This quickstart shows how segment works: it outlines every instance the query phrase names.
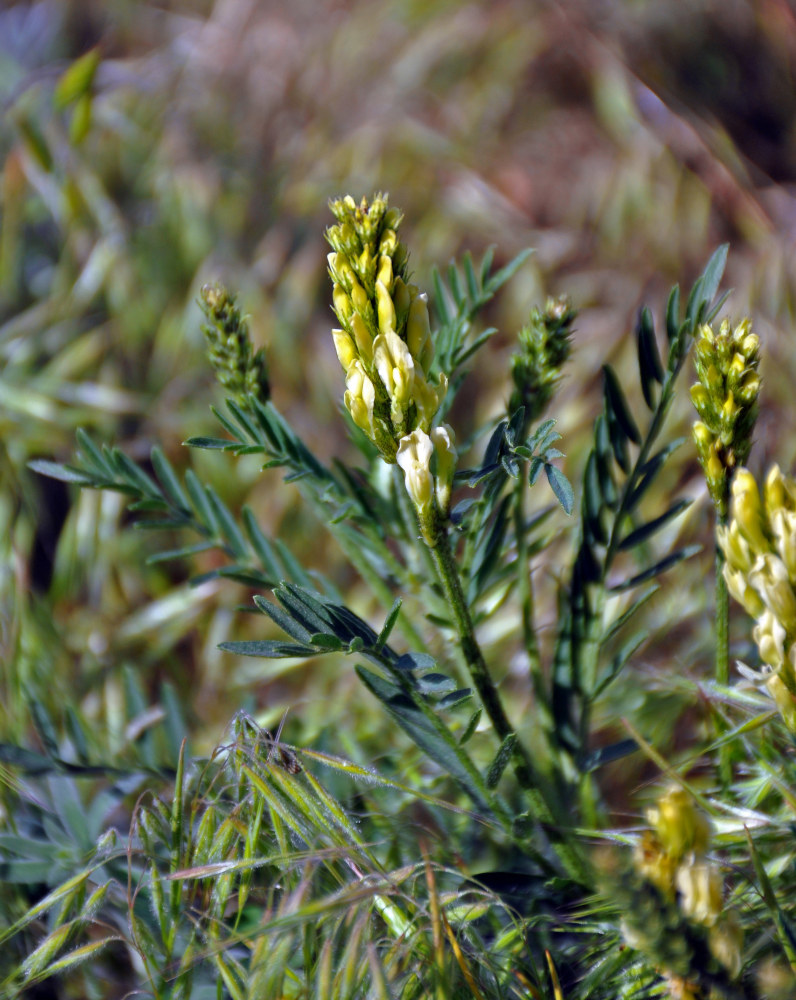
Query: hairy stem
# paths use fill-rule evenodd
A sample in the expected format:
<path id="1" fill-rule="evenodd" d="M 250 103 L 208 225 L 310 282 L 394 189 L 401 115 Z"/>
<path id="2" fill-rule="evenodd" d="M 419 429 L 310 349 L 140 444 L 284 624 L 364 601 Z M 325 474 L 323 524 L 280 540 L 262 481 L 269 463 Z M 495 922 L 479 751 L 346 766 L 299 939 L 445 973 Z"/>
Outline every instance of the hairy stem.
<path id="1" fill-rule="evenodd" d="M 470 677 L 496 733 L 501 741 L 516 733 L 507 716 L 480 647 L 463 590 L 445 526 L 440 524 L 436 531 L 436 545 L 430 548 L 454 619 L 461 649 Z M 546 829 L 554 849 L 572 877 L 586 884 L 591 882 L 586 862 L 567 840 L 559 803 L 551 803 L 543 793 L 546 783 L 534 763 L 527 749 L 517 738 L 512 753 L 514 770 L 519 784 L 525 791 L 535 817 Z"/>
<path id="2" fill-rule="evenodd" d="M 721 547 L 716 546 L 715 575 L 715 614 L 716 636 L 716 679 L 719 684 L 725 685 L 729 684 L 729 601 L 727 585 L 723 571 L 725 560 Z M 727 516 L 718 518 L 721 526 L 726 526 Z"/>

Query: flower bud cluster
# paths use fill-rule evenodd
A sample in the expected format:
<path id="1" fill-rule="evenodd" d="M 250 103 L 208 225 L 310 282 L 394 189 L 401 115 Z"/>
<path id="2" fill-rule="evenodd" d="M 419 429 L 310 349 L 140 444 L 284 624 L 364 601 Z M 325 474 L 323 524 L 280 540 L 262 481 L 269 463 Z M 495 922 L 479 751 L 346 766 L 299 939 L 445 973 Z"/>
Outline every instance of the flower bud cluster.
<path id="1" fill-rule="evenodd" d="M 199 304 L 209 322 L 202 327 L 207 343 L 208 357 L 219 381 L 241 407 L 250 408 L 249 397 L 254 396 L 264 404 L 270 396 L 270 388 L 266 358 L 263 348 L 253 353 L 248 326 L 232 296 L 222 286 L 205 284 L 201 289 Z"/>
<path id="2" fill-rule="evenodd" d="M 645 832 L 637 846 L 634 858 L 634 870 L 648 884 L 655 886 L 665 905 L 658 907 L 662 915 L 674 906 L 689 923 L 703 929 L 711 957 L 733 978 L 740 972 L 741 962 L 742 931 L 736 913 L 725 908 L 723 901 L 723 879 L 718 866 L 707 857 L 710 835 L 708 820 L 696 807 L 690 795 L 679 786 L 671 786 L 646 815 L 653 829 Z M 630 945 L 653 954 L 673 981 L 679 978 L 679 988 L 690 988 L 687 966 L 687 942 L 683 940 L 683 955 L 679 956 L 672 950 L 676 935 L 672 932 L 678 918 L 672 909 L 669 920 L 669 934 L 654 933 L 647 914 L 642 920 L 635 912 L 627 913 L 623 921 L 623 934 Z M 661 940 L 665 937 L 666 955 L 661 951 Z M 693 996 L 701 995 L 694 985 Z"/>
<path id="3" fill-rule="evenodd" d="M 447 376 L 440 374 L 435 385 L 429 374 L 434 352 L 430 330 L 427 296 L 407 281 L 407 250 L 396 235 L 402 216 L 396 209 L 389 209 L 386 195 L 377 194 L 370 205 L 364 197 L 358 206 L 351 196 L 331 201 L 329 206 L 338 223 L 327 230 L 326 237 L 333 250 L 328 256 L 329 272 L 333 282 L 333 305 L 340 327 L 332 331 L 337 355 L 346 374 L 345 405 L 355 422 L 376 445 L 387 463 L 395 463 L 400 440 L 418 430 L 427 434 L 447 389 Z"/>
<path id="4" fill-rule="evenodd" d="M 796 733 L 796 481 L 783 475 L 778 466 L 774 464 L 765 480 L 762 499 L 755 479 L 747 469 L 739 469 L 732 484 L 732 519 L 729 526 L 717 528 L 718 543 L 725 556 L 724 576 L 730 593 L 756 621 L 753 633 L 761 659 L 768 669 L 766 685 L 789 728 Z"/>
<path id="5" fill-rule="evenodd" d="M 735 468 L 744 464 L 750 452 L 752 433 L 757 415 L 757 402 L 760 386 L 758 371 L 759 357 L 759 339 L 751 330 L 751 319 L 745 318 L 732 330 L 728 320 L 723 320 L 717 334 L 707 323 L 699 329 L 695 349 L 695 365 L 699 381 L 691 388 L 691 397 L 700 418 L 694 425 L 693 434 L 699 459 L 705 473 L 709 491 L 720 518 L 727 517 L 730 482 Z"/>
<path id="6" fill-rule="evenodd" d="M 577 312 L 566 297 L 548 299 L 544 311 L 537 308 L 532 309 L 529 324 L 519 332 L 520 350 L 512 356 L 512 374 L 514 389 L 510 398 L 509 408 L 511 413 L 524 405 L 526 422 L 533 422 L 542 414 L 552 397 L 559 381 L 561 369 L 571 353 L 571 341 L 572 325 L 577 316 Z"/>

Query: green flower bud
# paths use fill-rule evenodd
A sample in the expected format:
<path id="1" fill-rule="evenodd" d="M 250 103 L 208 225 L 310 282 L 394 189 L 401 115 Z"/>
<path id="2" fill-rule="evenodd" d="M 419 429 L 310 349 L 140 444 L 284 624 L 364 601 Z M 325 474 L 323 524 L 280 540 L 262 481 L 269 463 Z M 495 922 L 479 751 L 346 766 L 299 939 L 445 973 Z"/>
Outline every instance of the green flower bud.
<path id="1" fill-rule="evenodd" d="M 528 425 L 540 417 L 552 398 L 561 376 L 561 369 L 571 353 L 571 341 L 572 327 L 577 316 L 577 312 L 566 298 L 548 299 L 544 311 L 534 308 L 531 313 L 529 324 L 521 330 L 519 336 L 520 350 L 512 356 L 512 376 L 514 387 L 509 403 L 509 409 L 512 414 L 521 406 L 525 406 L 525 420 Z"/>
<path id="2" fill-rule="evenodd" d="M 235 303 L 235 299 L 222 286 L 205 284 L 201 289 L 199 305 L 210 322 L 202 327 L 207 343 L 208 357 L 219 381 L 242 409 L 250 409 L 252 396 L 264 404 L 271 394 L 265 350 L 253 351 L 247 323 Z"/>
<path id="3" fill-rule="evenodd" d="M 449 515 L 451 493 L 458 456 L 455 446 L 455 436 L 452 428 L 446 423 L 435 428 L 429 433 L 434 447 L 436 460 L 435 483 L 435 496 L 440 513 L 445 517 Z"/>
<path id="4" fill-rule="evenodd" d="M 727 517 L 730 482 L 735 468 L 743 464 L 749 454 L 753 429 L 757 414 L 757 401 L 760 385 L 757 373 L 759 341 L 750 331 L 751 321 L 745 318 L 733 331 L 728 321 L 724 319 L 717 334 L 707 323 L 700 328 L 695 349 L 695 365 L 699 381 L 691 388 L 691 397 L 701 421 L 713 437 L 713 445 L 709 445 L 702 430 L 697 445 L 698 456 L 705 472 L 709 492 L 720 518 Z"/>

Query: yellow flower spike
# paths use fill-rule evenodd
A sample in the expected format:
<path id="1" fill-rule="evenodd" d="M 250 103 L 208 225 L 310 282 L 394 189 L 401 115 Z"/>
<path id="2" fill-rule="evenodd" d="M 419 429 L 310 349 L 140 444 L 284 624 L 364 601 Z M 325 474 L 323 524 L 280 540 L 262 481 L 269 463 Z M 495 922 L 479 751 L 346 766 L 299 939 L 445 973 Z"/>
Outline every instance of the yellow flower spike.
<path id="1" fill-rule="evenodd" d="M 433 429 L 430 434 L 436 457 L 435 492 L 438 507 L 441 514 L 445 517 L 449 514 L 451 494 L 458 454 L 455 447 L 455 435 L 453 430 L 447 423 Z"/>
<path id="2" fill-rule="evenodd" d="M 333 298 L 340 329 L 333 334 L 339 359 L 347 374 L 345 402 L 358 426 L 365 430 L 387 463 L 395 462 L 400 438 L 418 429 L 428 433 L 445 391 L 446 381 L 441 378 L 439 388 L 428 385 L 425 377 L 433 357 L 425 296 L 421 296 L 416 286 L 407 284 L 408 252 L 396 233 L 402 217 L 399 211 L 388 208 L 386 195 L 377 194 L 370 204 L 363 198 L 358 204 L 349 196 L 330 201 L 330 208 L 337 222 L 325 231 L 332 250 L 328 257 L 330 274 L 334 285 Z"/>
<path id="3" fill-rule="evenodd" d="M 788 575 L 791 580 L 796 580 L 796 511 L 791 511 L 780 508 L 770 514 L 769 523 L 776 551 L 787 569 Z"/>
<path id="4" fill-rule="evenodd" d="M 414 362 L 407 346 L 396 333 L 391 330 L 377 336 L 373 343 L 373 360 L 375 367 L 391 401 L 391 418 L 397 430 L 401 427 L 409 403 L 412 399 L 415 380 Z"/>
<path id="5" fill-rule="evenodd" d="M 771 611 L 790 635 L 796 632 L 796 600 L 785 565 L 776 555 L 767 554 L 758 558 L 753 568 L 748 575 L 748 582 L 757 591 L 764 603 Z"/>
<path id="6" fill-rule="evenodd" d="M 766 687 L 774 700 L 785 723 L 792 733 L 796 733 L 796 695 L 790 691 L 778 674 L 773 674 L 766 682 Z"/>
<path id="7" fill-rule="evenodd" d="M 738 522 L 734 520 L 726 527 L 721 525 L 716 529 L 717 541 L 723 552 L 727 563 L 734 569 L 746 574 L 753 566 L 756 556 L 748 542 L 742 534 Z"/>
<path id="8" fill-rule="evenodd" d="M 773 613 L 765 608 L 758 618 L 757 623 L 753 629 L 753 638 L 757 646 L 762 661 L 778 671 L 783 665 L 785 658 L 785 651 L 786 631 Z"/>
<path id="9" fill-rule="evenodd" d="M 722 914 L 718 921 L 712 926 L 709 932 L 708 941 L 709 948 L 713 957 L 727 969 L 731 978 L 737 978 L 741 971 L 742 963 L 743 929 L 736 913 L 731 909 Z"/>
<path id="10" fill-rule="evenodd" d="M 770 546 L 764 532 L 763 513 L 758 487 L 752 474 L 744 468 L 739 468 L 735 476 L 732 487 L 732 506 L 733 514 L 742 534 L 756 552 L 761 554 L 770 551 Z"/>
<path id="11" fill-rule="evenodd" d="M 691 855 L 678 869 L 676 879 L 676 887 L 681 896 L 680 905 L 684 913 L 694 921 L 709 927 L 715 924 L 722 911 L 722 897 L 723 881 L 719 870 L 710 862 L 703 858 L 697 859 Z"/>
<path id="12" fill-rule="evenodd" d="M 357 354 L 356 347 L 351 337 L 346 331 L 338 329 L 333 329 L 332 334 L 337 355 L 343 370 L 347 372 L 357 359 Z"/>
<path id="13" fill-rule="evenodd" d="M 634 864 L 637 871 L 656 886 L 667 899 L 674 898 L 677 861 L 663 850 L 662 846 L 653 832 L 649 830 L 645 830 L 634 848 Z"/>
<path id="14" fill-rule="evenodd" d="M 647 814 L 649 821 L 654 828 L 665 851 L 673 858 L 679 859 L 689 852 L 702 853 L 706 849 L 709 837 L 709 824 L 707 819 L 696 807 L 690 794 L 679 786 L 672 786 L 658 800 L 656 806 L 650 809 Z"/>
<path id="15" fill-rule="evenodd" d="M 766 477 L 763 492 L 765 508 L 769 516 L 781 509 L 796 511 L 796 482 L 782 473 L 778 465 L 774 464 L 769 471 Z"/>
<path id="16" fill-rule="evenodd" d="M 765 610 L 765 605 L 753 587 L 749 585 L 746 573 L 741 570 L 732 568 L 727 562 L 722 570 L 730 595 L 741 604 L 749 615 L 754 618 L 758 618 Z"/>

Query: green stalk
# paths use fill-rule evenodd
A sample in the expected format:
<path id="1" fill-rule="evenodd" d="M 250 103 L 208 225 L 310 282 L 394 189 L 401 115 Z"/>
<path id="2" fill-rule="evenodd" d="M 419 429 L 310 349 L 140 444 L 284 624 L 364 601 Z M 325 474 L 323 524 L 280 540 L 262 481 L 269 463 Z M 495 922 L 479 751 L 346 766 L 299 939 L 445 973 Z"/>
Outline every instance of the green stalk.
<path id="1" fill-rule="evenodd" d="M 715 626 L 716 638 L 715 669 L 717 683 L 725 686 L 729 684 L 729 598 L 727 585 L 723 571 L 725 558 L 721 549 L 717 544 L 715 564 Z M 731 744 L 723 744 L 719 751 L 718 775 L 725 789 L 729 786 L 732 780 Z M 717 717 L 717 732 L 721 735 L 726 729 L 726 725 Z M 718 523 L 722 526 L 726 526 L 729 517 L 725 515 L 718 515 Z"/>
<path id="2" fill-rule="evenodd" d="M 716 658 L 715 663 L 716 679 L 719 684 L 726 686 L 729 682 L 729 601 L 727 585 L 723 572 L 725 558 L 721 549 L 717 544 L 716 549 L 715 571 L 716 575 L 715 587 Z M 719 517 L 719 523 L 722 527 L 726 526 L 728 517 Z"/>
<path id="3" fill-rule="evenodd" d="M 516 733 L 506 714 L 475 634 L 474 627 L 444 524 L 438 524 L 435 533 L 436 544 L 430 548 L 455 622 L 461 650 L 471 679 L 495 731 L 501 742 L 507 737 Z M 564 823 L 542 793 L 545 784 L 528 751 L 517 737 L 512 751 L 513 765 L 518 783 L 528 797 L 534 817 L 545 827 L 553 848 L 572 877 L 588 886 L 592 881 L 586 862 L 567 840 Z"/>
<path id="4" fill-rule="evenodd" d="M 524 475 L 520 475 L 517 480 L 514 492 L 514 515 L 517 550 L 517 577 L 520 600 L 524 644 L 529 660 L 529 667 L 533 683 L 534 690 L 538 692 L 542 689 L 539 682 L 540 662 L 540 654 L 534 621 L 534 601 L 533 584 L 528 563 L 528 556 L 524 514 L 526 479 Z"/>

